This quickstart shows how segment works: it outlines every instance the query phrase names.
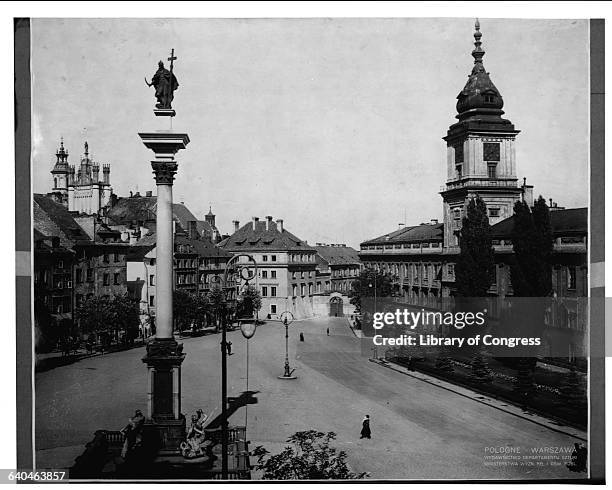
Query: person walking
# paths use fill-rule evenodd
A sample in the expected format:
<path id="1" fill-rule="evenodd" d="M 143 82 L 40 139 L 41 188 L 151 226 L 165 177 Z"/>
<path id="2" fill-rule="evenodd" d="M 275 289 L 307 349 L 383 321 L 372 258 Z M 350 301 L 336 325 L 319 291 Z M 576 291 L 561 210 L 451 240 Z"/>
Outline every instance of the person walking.
<path id="1" fill-rule="evenodd" d="M 227 341 L 226 343 L 227 349 L 227 354 L 231 356 L 232 354 L 231 349 L 232 351 L 232 343 L 231 341 Z"/>
<path id="2" fill-rule="evenodd" d="M 327 336 L 329 336 L 330 335 L 329 328 L 328 326 L 327 328 Z"/>
<path id="3" fill-rule="evenodd" d="M 361 435 L 360 439 L 367 438 L 367 439 L 371 439 L 370 419 L 370 415 L 366 415 L 362 422 L 362 426 Z"/>

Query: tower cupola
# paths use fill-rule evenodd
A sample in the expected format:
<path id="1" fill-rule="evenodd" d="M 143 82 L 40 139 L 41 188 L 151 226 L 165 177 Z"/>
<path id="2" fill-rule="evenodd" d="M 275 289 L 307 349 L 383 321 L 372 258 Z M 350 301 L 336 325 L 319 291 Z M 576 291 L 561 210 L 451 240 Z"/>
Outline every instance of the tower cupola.
<path id="1" fill-rule="evenodd" d="M 456 108 L 458 113 L 456 118 L 460 120 L 468 119 L 476 116 L 490 118 L 498 118 L 504 113 L 502 110 L 504 104 L 502 96 L 491 80 L 489 74 L 485 69 L 483 63 L 483 59 L 485 52 L 482 47 L 480 27 L 480 23 L 476 19 L 474 36 L 475 40 L 472 55 L 474 59 L 474 66 L 466 84 L 461 92 L 458 94 Z"/>

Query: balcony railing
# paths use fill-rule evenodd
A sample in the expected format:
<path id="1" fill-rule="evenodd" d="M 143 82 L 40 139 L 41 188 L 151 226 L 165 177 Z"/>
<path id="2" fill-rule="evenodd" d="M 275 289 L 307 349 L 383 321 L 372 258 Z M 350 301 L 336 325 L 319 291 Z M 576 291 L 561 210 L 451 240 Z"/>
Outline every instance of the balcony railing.
<path id="1" fill-rule="evenodd" d="M 445 185 L 440 187 L 440 193 L 445 191 L 463 187 L 509 187 L 516 188 L 517 186 L 517 180 L 512 178 L 507 179 L 466 178 L 460 179 L 449 181 Z"/>

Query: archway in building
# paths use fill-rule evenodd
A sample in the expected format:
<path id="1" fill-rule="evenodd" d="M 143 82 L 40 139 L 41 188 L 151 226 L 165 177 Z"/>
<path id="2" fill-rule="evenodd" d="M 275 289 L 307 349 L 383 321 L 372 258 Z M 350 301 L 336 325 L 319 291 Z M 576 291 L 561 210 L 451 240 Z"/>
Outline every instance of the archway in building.
<path id="1" fill-rule="evenodd" d="M 341 296 L 334 296 L 330 299 L 330 303 L 329 315 L 332 317 L 344 317 L 343 310 L 343 300 Z"/>

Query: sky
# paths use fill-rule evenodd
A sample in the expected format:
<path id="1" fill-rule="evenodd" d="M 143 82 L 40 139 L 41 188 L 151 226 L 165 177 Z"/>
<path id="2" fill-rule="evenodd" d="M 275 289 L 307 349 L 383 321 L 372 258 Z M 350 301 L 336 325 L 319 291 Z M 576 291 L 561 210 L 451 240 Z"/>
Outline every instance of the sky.
<path id="1" fill-rule="evenodd" d="M 446 131 L 456 120 L 456 98 L 472 68 L 474 18 L 334 19 L 34 19 L 32 23 L 32 164 L 34 192 L 50 192 L 52 185 L 51 173 L 60 137 L 64 138 L 71 165 L 78 164 L 86 139 L 94 161 L 110 164 L 112 189 L 119 196 L 156 189 L 150 166 L 154 154 L 143 146 L 137 132 L 169 128 L 169 119 L 153 116 L 154 90 L 145 85 L 173 47 L 178 58 L 173 69 L 181 86 L 175 91 L 173 129 L 189 133 L 190 144 L 176 155 L 179 167 L 174 186 L 174 201 L 185 203 L 200 220 L 212 205 L 221 233 L 231 233 L 234 218 L 243 224 L 254 216 L 283 218 L 285 228 L 309 243 L 345 243 L 358 249 L 359 242 L 397 229 L 399 223 L 416 224 L 443 216 L 440 188 L 446 181 Z M 588 22 L 584 20 L 554 20 L 480 19 L 485 67 L 503 98 L 505 115 L 521 132 L 516 139 L 517 177 L 535 186 L 534 192 L 569 208 L 588 205 Z"/>

